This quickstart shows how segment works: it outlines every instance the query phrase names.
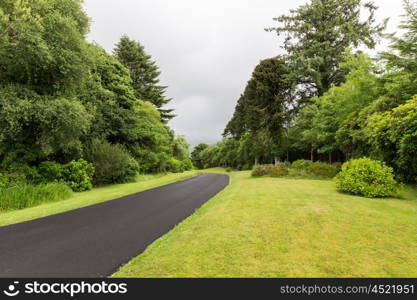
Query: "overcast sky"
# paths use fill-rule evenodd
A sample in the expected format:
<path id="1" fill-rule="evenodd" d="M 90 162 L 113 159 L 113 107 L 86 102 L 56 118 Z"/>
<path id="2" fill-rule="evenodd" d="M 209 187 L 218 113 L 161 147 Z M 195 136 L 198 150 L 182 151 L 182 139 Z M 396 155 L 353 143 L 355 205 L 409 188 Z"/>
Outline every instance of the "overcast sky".
<path id="1" fill-rule="evenodd" d="M 167 95 L 173 99 L 169 106 L 175 109 L 178 116 L 169 125 L 180 135 L 184 135 L 192 145 L 202 142 L 213 143 L 219 141 L 225 126 L 232 116 L 237 100 L 242 92 L 254 68 L 261 59 L 272 57 L 283 52 L 280 48 L 281 40 L 273 33 L 264 32 L 264 28 L 274 25 L 272 18 L 283 14 L 287 14 L 289 10 L 307 2 L 306 0 L 281 1 L 277 0 L 86 0 L 85 8 L 92 21 L 89 39 L 98 43 L 111 53 L 114 45 L 123 34 L 141 42 L 160 68 L 162 84 L 168 86 Z M 375 2 L 380 8 L 377 15 L 380 20 L 390 16 L 389 32 L 395 31 L 403 12 L 400 0 L 376 0 Z"/>

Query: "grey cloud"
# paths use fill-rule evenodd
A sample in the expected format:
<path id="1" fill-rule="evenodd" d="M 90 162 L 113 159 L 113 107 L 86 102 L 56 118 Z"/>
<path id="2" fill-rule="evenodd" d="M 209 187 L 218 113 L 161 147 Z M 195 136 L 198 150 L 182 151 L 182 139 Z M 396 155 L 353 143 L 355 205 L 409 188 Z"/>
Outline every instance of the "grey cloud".
<path id="1" fill-rule="evenodd" d="M 170 104 L 179 116 L 169 123 L 177 134 L 185 135 L 191 144 L 202 142 L 213 143 L 221 139 L 221 134 L 226 124 L 231 117 L 237 100 L 257 63 L 262 59 L 274 56 L 280 53 L 280 40 L 274 33 L 267 33 L 263 29 L 274 24 L 271 18 L 287 13 L 307 0 L 280 1 L 276 0 L 112 0 L 86 0 L 85 6 L 92 23 L 89 39 L 97 42 L 110 52 L 122 34 L 126 34 L 142 43 L 160 67 L 162 84 L 168 86 L 167 95 L 174 99 Z M 392 17 L 391 32 L 398 23 L 398 17 L 402 12 L 399 1 L 385 0 L 376 0 L 376 4 L 381 7 L 378 18 Z"/>

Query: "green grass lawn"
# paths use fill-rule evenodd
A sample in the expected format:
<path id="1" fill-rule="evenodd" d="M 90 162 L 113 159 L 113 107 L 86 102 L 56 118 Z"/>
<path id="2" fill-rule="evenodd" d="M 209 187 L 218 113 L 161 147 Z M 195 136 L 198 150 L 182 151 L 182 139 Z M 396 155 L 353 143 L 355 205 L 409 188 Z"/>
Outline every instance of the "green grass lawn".
<path id="1" fill-rule="evenodd" d="M 15 211 L 3 212 L 0 211 L 0 226 L 4 226 L 43 217 L 71 210 L 99 203 L 142 191 L 171 183 L 189 178 L 198 175 L 200 171 L 189 171 L 184 173 L 163 175 L 142 175 L 138 177 L 138 181 L 134 183 L 105 186 L 107 187 L 96 188 L 90 191 L 80 193 L 76 193 L 69 199 L 56 202 L 42 204 L 38 206 Z"/>
<path id="2" fill-rule="evenodd" d="M 122 268 L 113 277 L 417 277 L 417 194 L 411 189 L 403 191 L 402 199 L 368 199 L 337 193 L 333 181 L 305 180 L 266 178 L 252 179 L 249 172 L 231 173 L 231 185 L 169 233 L 154 243 L 141 255 Z"/>

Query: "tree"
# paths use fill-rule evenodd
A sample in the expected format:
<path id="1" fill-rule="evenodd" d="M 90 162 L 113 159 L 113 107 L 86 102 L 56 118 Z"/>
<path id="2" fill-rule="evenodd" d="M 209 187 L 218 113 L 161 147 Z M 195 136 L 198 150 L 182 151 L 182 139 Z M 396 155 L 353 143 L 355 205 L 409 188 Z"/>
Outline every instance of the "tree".
<path id="1" fill-rule="evenodd" d="M 190 158 L 190 154 L 189 149 L 190 146 L 184 136 L 178 136 L 174 138 L 173 145 L 173 154 L 174 158 L 179 159 L 177 160 L 183 161 Z"/>
<path id="2" fill-rule="evenodd" d="M 315 134 L 317 144 L 320 146 L 319 153 L 328 153 L 330 162 L 332 161 L 332 153 L 339 150 L 339 146 L 336 139 L 336 133 L 343 122 L 347 119 L 349 115 L 367 106 L 373 102 L 378 98 L 380 91 L 380 87 L 378 79 L 374 72 L 374 67 L 370 58 L 362 53 L 354 55 L 347 54 L 345 60 L 342 64 L 345 69 L 351 69 L 350 73 L 346 77 L 346 82 L 339 86 L 333 87 L 321 97 L 315 98 L 312 101 L 317 105 L 318 110 L 311 123 L 312 125 L 311 131 Z"/>
<path id="3" fill-rule="evenodd" d="M 90 140 L 97 138 L 108 141 L 113 144 L 118 144 L 127 145 L 135 142 L 137 138 L 134 134 L 136 119 L 134 108 L 137 102 L 134 95 L 134 91 L 131 85 L 131 80 L 127 69 L 114 57 L 105 52 L 101 47 L 94 45 L 89 45 L 88 50 L 91 55 L 90 59 L 92 60 L 91 74 L 80 89 L 79 97 L 84 104 L 94 115 L 94 121 L 87 139 Z"/>
<path id="4" fill-rule="evenodd" d="M 75 95 L 75 91 L 88 72 L 88 58 L 85 49 L 86 45 L 85 38 L 90 23 L 81 6 L 82 0 L 35 0 L 31 1 L 25 0 L 5 0 L 0 9 L 0 81 L 5 82 L 10 82 L 32 86 L 37 91 L 42 94 L 63 93 L 71 93 Z"/>
<path id="5" fill-rule="evenodd" d="M 208 145 L 203 143 L 199 143 L 194 149 L 191 154 L 191 158 L 194 165 L 195 166 L 199 169 L 203 169 L 204 168 L 204 164 L 201 155 L 202 152 L 210 146 Z"/>
<path id="6" fill-rule="evenodd" d="M 405 18 L 400 26 L 405 32 L 402 37 L 398 37 L 391 35 L 392 44 L 390 46 L 391 50 L 380 53 L 380 59 L 384 62 L 389 72 L 384 77 L 384 83 L 385 87 L 384 96 L 384 105 L 387 110 L 403 104 L 417 93 L 417 57 L 416 53 L 417 49 L 417 2 L 413 2 L 406 0 L 404 2 L 404 8 L 406 12 Z"/>
<path id="7" fill-rule="evenodd" d="M 366 127 L 362 131 L 366 137 L 369 144 L 375 149 L 374 152 L 377 156 L 377 158 L 382 159 L 393 166 L 403 181 L 413 183 L 417 182 L 417 95 L 405 104 L 386 112 L 377 112 L 367 117 Z"/>
<path id="8" fill-rule="evenodd" d="M 371 1 L 362 5 L 361 0 L 311 0 L 310 2 L 292 11 L 290 15 L 283 15 L 274 19 L 281 25 L 267 30 L 274 31 L 279 35 L 285 35 L 285 40 L 283 48 L 287 53 L 286 60 L 291 66 L 292 72 L 291 76 L 299 86 L 300 97 L 309 99 L 313 96 L 321 96 L 330 88 L 341 84 L 344 80 L 345 74 L 339 66 L 346 48 L 357 47 L 362 44 L 370 48 L 374 47 L 379 37 L 386 26 L 386 22 L 374 26 L 375 20 L 374 13 L 377 8 Z M 365 22 L 361 20 L 361 9 L 367 10 L 369 15 Z"/>
<path id="9" fill-rule="evenodd" d="M 92 117 L 78 100 L 60 97 L 42 96 L 20 85 L 8 85 L 0 89 L 0 125 L 2 129 L 0 133 L 0 159 L 4 169 L 13 164 L 37 164 L 43 160 L 52 159 L 64 163 L 80 157 L 82 152 L 82 139 L 90 128 Z"/>
<path id="10" fill-rule="evenodd" d="M 247 133 L 251 133 L 251 136 L 268 136 L 269 144 L 269 151 L 273 153 L 278 160 L 279 155 L 280 157 L 282 145 L 280 145 L 285 124 L 289 121 L 291 113 L 291 99 L 292 86 L 286 76 L 289 72 L 283 60 L 279 58 L 272 58 L 261 61 L 255 69 L 245 89 L 244 93 L 239 100 L 234 115 L 232 119 L 226 127 L 225 134 L 229 133 L 238 139 Z M 263 131 L 262 135 L 257 133 Z"/>
<path id="11" fill-rule="evenodd" d="M 150 102 L 156 106 L 161 114 L 162 119 L 166 122 L 174 117 L 172 109 L 163 109 L 162 107 L 169 103 L 171 99 L 166 98 L 165 93 L 166 87 L 159 85 L 159 80 L 160 72 L 156 64 L 152 59 L 150 55 L 146 54 L 144 47 L 138 42 L 131 40 L 128 36 L 123 36 L 115 47 L 114 52 L 115 55 L 124 66 L 129 70 L 136 98 L 139 99 Z"/>
<path id="12" fill-rule="evenodd" d="M 310 152 L 310 160 L 314 161 L 315 158 L 314 155 L 319 146 L 316 132 L 312 130 L 312 126 L 311 122 L 316 116 L 318 112 L 318 108 L 316 104 L 313 103 L 308 105 L 301 109 L 295 118 L 294 122 L 294 126 L 290 128 L 291 135 L 297 137 L 293 142 L 293 147 L 302 151 Z"/>

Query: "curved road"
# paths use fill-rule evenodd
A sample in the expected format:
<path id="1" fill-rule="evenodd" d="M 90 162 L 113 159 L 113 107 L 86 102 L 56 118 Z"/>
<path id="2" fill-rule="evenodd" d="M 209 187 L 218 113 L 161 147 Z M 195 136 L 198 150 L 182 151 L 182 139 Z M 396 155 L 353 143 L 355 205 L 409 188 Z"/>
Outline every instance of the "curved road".
<path id="1" fill-rule="evenodd" d="M 227 175 L 206 174 L 183 181 L 91 206 L 35 220 L 0 228 L 0 277 L 41 277 L 45 278 L 56 277 L 86 278 L 93 277 L 104 277 L 113 273 L 122 265 L 145 250 L 147 246 L 170 230 L 176 225 L 189 216 L 198 208 L 226 187 L 230 181 Z"/>

